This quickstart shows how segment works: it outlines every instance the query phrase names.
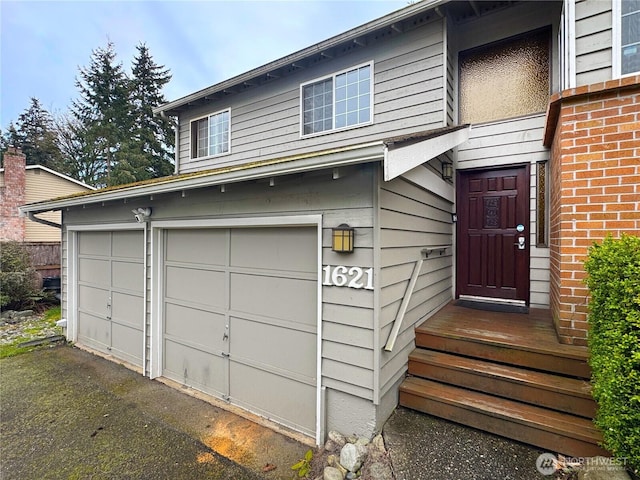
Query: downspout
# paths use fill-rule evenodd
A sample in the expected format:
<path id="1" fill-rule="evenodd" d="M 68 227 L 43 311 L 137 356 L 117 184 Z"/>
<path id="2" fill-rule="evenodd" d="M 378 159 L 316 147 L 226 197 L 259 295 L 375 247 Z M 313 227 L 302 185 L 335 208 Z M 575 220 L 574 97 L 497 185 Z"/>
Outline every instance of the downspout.
<path id="1" fill-rule="evenodd" d="M 28 219 L 35 222 L 52 227 L 60 229 L 62 229 L 62 225 L 54 222 L 37 217 L 36 217 L 34 213 L 29 211 L 27 214 Z"/>

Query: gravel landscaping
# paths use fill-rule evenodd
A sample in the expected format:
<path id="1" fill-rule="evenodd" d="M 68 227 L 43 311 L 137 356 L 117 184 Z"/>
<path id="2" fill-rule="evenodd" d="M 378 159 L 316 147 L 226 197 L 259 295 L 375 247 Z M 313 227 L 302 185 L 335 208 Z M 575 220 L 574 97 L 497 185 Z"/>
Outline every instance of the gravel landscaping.
<path id="1" fill-rule="evenodd" d="M 37 347 L 33 344 L 35 340 L 62 336 L 62 328 L 56 325 L 56 321 L 60 318 L 59 307 L 55 307 L 40 313 L 30 310 L 18 312 L 9 310 L 3 311 L 0 315 L 0 359 Z M 22 345 L 29 342 L 29 345 Z"/>

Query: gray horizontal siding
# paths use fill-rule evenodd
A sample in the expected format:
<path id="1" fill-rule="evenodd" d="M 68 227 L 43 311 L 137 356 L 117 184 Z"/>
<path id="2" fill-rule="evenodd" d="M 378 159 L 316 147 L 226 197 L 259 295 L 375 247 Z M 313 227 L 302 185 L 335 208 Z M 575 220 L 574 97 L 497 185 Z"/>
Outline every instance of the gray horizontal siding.
<path id="1" fill-rule="evenodd" d="M 446 97 L 446 122 L 447 126 L 451 126 L 455 124 L 457 116 L 456 112 L 457 108 L 455 89 L 456 80 L 455 77 L 457 69 L 455 67 L 456 63 L 455 56 L 452 54 L 450 45 L 447 44 L 446 78 L 446 87 L 444 90 Z M 452 28 L 449 25 L 448 28 Z"/>
<path id="2" fill-rule="evenodd" d="M 542 145 L 542 139 L 544 128 L 544 114 L 504 121 L 473 126 L 469 140 L 460 146 L 457 153 L 457 169 L 480 168 L 527 163 L 531 163 L 530 196 L 530 275 L 531 307 L 548 308 L 549 304 L 549 249 L 536 247 L 537 218 L 536 211 L 537 190 L 536 185 L 536 162 L 549 160 L 549 150 Z"/>
<path id="3" fill-rule="evenodd" d="M 373 165 L 345 169 L 341 178 L 334 180 L 330 170 L 318 173 L 279 178 L 275 186 L 270 187 L 268 181 L 228 185 L 224 194 L 216 187 L 185 192 L 184 196 L 179 192 L 157 195 L 151 199 L 147 196 L 98 206 L 89 205 L 65 212 L 66 225 L 94 225 L 98 216 L 102 224 L 134 221 L 130 211 L 133 207 L 152 206 L 154 221 L 177 220 L 319 214 L 323 215 L 322 252 L 324 265 L 337 265 L 373 267 Z M 322 365 L 323 385 L 370 400 L 373 398 L 374 316 L 373 291 L 324 286 L 323 291 L 323 358 Z M 345 222 L 355 228 L 356 248 L 351 255 L 342 255 L 331 251 L 331 228 Z M 67 274 L 64 270 L 63 275 L 65 290 Z M 147 308 L 151 299 L 150 290 L 147 296 Z M 150 265 L 147 273 L 150 277 Z"/>
<path id="4" fill-rule="evenodd" d="M 542 144 L 545 116 L 542 114 L 485 124 L 473 125 L 471 131 L 469 140 L 458 147 L 457 156 L 457 168 L 462 169 L 496 166 L 549 160 L 549 151 Z"/>
<path id="5" fill-rule="evenodd" d="M 367 47 L 354 49 L 352 53 L 323 62 L 253 90 L 229 96 L 228 103 L 217 102 L 206 107 L 195 108 L 180 116 L 179 172 L 190 172 L 198 170 L 305 153 L 362 142 L 366 142 L 442 126 L 444 119 L 442 21 L 438 20 Z M 300 139 L 300 84 L 373 60 L 374 64 L 374 121 L 371 125 Z M 227 108 L 231 108 L 231 154 L 197 160 L 190 160 L 190 122 L 194 119 Z"/>
<path id="6" fill-rule="evenodd" d="M 379 306 L 380 343 L 384 345 L 387 341 L 417 262 L 421 257 L 421 250 L 427 246 L 445 245 L 452 246 L 453 230 L 451 219 L 452 206 L 450 202 L 410 183 L 401 178 L 381 184 L 379 191 L 380 265 L 380 291 Z M 382 351 L 380 361 L 380 393 L 381 399 L 406 371 L 408 354 L 414 346 L 414 327 L 451 299 L 452 289 L 452 251 L 451 246 L 443 256 L 436 255 L 425 260 L 420 272 L 392 353 Z"/>
<path id="7" fill-rule="evenodd" d="M 605 81 L 612 78 L 612 6 L 611 0 L 577 0 L 575 6 L 575 36 L 576 58 L 576 84 L 580 86 Z"/>

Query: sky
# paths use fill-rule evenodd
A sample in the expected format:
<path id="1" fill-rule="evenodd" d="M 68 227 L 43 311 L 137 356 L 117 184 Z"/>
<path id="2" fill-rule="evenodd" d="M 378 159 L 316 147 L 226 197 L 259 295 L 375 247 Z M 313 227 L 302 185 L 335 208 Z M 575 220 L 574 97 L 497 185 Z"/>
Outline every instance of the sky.
<path id="1" fill-rule="evenodd" d="M 142 42 L 147 45 L 156 63 L 169 69 L 173 76 L 163 91 L 167 100 L 174 100 L 319 42 L 409 5 L 407 0 L 306 0 L 218 1 L 210 0 L 190 1 L 168 0 L 124 1 L 62 1 L 0 0 L 0 128 L 4 129 L 28 107 L 31 97 L 37 97 L 45 109 L 54 114 L 63 114 L 78 96 L 76 82 L 79 68 L 90 64 L 92 50 L 114 43 L 119 60 L 128 73 L 138 44 Z"/>

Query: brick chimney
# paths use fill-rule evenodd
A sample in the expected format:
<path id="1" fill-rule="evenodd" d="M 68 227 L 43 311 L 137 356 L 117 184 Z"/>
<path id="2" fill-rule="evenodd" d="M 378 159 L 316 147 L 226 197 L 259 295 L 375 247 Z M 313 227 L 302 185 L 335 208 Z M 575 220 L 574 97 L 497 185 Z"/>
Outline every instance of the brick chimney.
<path id="1" fill-rule="evenodd" d="M 11 240 L 20 242 L 24 241 L 25 231 L 25 217 L 19 217 L 18 206 L 25 204 L 26 162 L 26 157 L 19 148 L 9 147 L 4 154 L 3 159 L 4 166 L 3 181 L 0 185 L 0 240 L 5 241 Z"/>

